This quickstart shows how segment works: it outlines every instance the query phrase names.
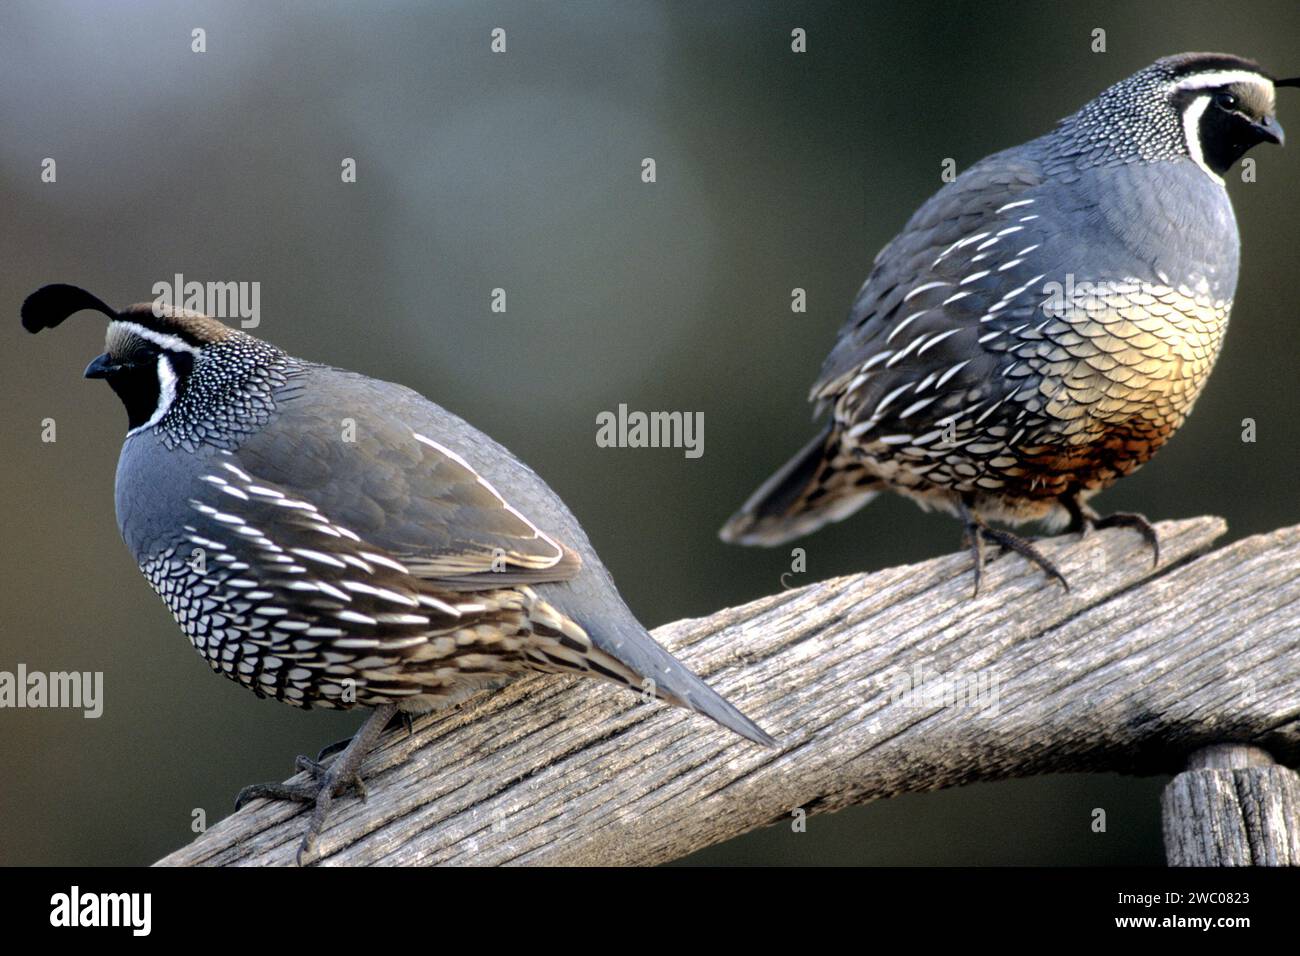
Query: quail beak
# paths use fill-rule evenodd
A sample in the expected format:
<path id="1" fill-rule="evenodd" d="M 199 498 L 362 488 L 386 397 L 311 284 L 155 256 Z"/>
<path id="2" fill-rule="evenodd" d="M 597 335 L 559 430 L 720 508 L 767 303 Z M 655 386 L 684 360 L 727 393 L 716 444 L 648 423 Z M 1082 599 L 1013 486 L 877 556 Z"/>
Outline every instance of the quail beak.
<path id="1" fill-rule="evenodd" d="M 1279 122 L 1272 116 L 1265 115 L 1261 120 L 1253 125 L 1261 141 L 1267 141 L 1282 146 L 1285 141 L 1285 133 Z"/>
<path id="2" fill-rule="evenodd" d="M 98 356 L 90 362 L 83 373 L 83 377 L 89 379 L 106 378 L 118 367 L 107 352 Z"/>

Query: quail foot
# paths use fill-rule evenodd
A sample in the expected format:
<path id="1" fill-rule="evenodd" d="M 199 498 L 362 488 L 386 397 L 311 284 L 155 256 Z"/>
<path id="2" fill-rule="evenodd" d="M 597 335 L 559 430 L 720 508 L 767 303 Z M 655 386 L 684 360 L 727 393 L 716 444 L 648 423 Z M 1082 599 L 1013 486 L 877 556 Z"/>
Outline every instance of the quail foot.
<path id="1" fill-rule="evenodd" d="M 974 164 L 931 197 L 877 256 L 810 394 L 818 413 L 830 412 L 819 434 L 753 494 L 721 530 L 724 541 L 773 546 L 849 516 L 886 489 L 960 517 L 975 558 L 975 593 L 979 588 L 986 541 L 1016 551 L 1065 584 L 1060 572 L 1029 540 L 990 523 L 1042 522 L 1051 530 L 1127 525 L 1144 535 L 1159 562 L 1158 537 L 1146 519 L 1137 514 L 1098 515 L 1090 498 L 1142 465 L 1173 436 L 1192 409 L 1220 350 L 1237 283 L 1240 238 L 1223 177 L 1253 145 L 1284 141 L 1275 113 L 1275 87 L 1300 85 L 1300 80 L 1276 81 L 1254 62 L 1227 54 L 1191 53 L 1164 58 L 1108 89 L 1045 135 Z"/>
<path id="2" fill-rule="evenodd" d="M 360 784 L 361 762 L 392 717 L 451 705 L 529 671 L 581 674 L 610 681 L 705 715 L 751 741 L 770 746 L 774 740 L 655 642 L 627 608 L 576 519 L 542 479 L 492 439 L 410 389 L 289 356 L 274 346 L 199 313 L 137 305 L 119 312 L 78 287 L 51 284 L 30 295 L 22 307 L 22 323 L 31 333 L 57 326 L 72 314 L 89 309 L 107 316 L 106 351 L 87 366 L 85 376 L 105 379 L 127 408 L 128 426 L 116 473 L 115 498 L 120 531 L 143 573 L 209 666 L 262 696 L 300 707 L 374 708 L 360 732 L 328 766 L 300 757 L 298 765 L 315 779 L 308 786 L 262 785 L 240 794 L 305 800 L 315 804 L 297 859 L 310 860 L 333 799 Z"/>

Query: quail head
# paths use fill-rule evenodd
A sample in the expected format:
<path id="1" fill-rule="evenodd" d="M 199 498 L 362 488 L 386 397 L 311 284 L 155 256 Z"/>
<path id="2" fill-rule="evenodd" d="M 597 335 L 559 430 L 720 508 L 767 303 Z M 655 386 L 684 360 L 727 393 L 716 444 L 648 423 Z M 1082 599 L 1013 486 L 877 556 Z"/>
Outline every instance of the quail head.
<path id="1" fill-rule="evenodd" d="M 1223 176 L 1253 145 L 1284 141 L 1275 113 L 1275 86 L 1300 85 L 1298 80 L 1276 81 L 1252 61 L 1225 54 L 1190 53 L 1164 58 L 1113 86 L 1038 139 L 987 157 L 936 192 L 878 254 L 809 398 L 828 419 L 818 435 L 753 494 L 720 532 L 725 541 L 774 546 L 850 515 L 886 489 L 961 517 L 975 557 L 975 589 L 978 593 L 985 541 L 1019 552 L 1065 583 L 1058 570 L 1025 538 L 987 523 L 1041 521 L 1051 530 L 1127 525 L 1143 533 L 1159 562 L 1158 539 L 1145 517 L 1130 514 L 1098 515 L 1087 503 L 1095 494 L 1138 468 L 1171 438 L 1193 407 L 1219 352 L 1238 280 L 1238 230 Z"/>
<path id="2" fill-rule="evenodd" d="M 121 534 L 143 573 L 209 666 L 262 696 L 301 707 L 375 708 L 364 727 L 330 766 L 299 758 L 316 782 L 304 786 L 258 785 L 240 794 L 314 801 L 315 809 L 298 857 L 310 854 L 334 797 L 360 783 L 359 764 L 391 717 L 443 707 L 529 671 L 581 674 L 613 682 L 698 712 L 754 742 L 771 745 L 772 739 L 653 640 L 625 605 L 575 517 L 539 476 L 485 434 L 408 388 L 289 356 L 274 346 L 198 313 L 136 305 L 119 312 L 76 286 L 51 285 L 34 292 L 22 306 L 22 323 L 31 332 L 54 327 L 79 310 L 94 310 L 108 316 L 106 352 L 89 363 L 85 376 L 105 379 L 127 409 L 128 427 L 116 474 L 116 509 Z"/>

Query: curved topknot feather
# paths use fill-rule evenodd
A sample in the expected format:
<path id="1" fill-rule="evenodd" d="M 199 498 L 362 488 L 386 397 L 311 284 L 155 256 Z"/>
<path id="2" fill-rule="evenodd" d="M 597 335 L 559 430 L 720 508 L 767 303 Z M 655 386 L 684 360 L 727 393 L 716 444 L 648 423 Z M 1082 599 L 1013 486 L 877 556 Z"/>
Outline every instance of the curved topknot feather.
<path id="1" fill-rule="evenodd" d="M 115 320 L 120 314 L 97 297 L 82 288 L 68 284 L 57 283 L 43 286 L 26 298 L 21 308 L 21 318 L 23 327 L 33 334 L 45 329 L 56 327 L 76 312 L 88 310 L 98 311 Z"/>

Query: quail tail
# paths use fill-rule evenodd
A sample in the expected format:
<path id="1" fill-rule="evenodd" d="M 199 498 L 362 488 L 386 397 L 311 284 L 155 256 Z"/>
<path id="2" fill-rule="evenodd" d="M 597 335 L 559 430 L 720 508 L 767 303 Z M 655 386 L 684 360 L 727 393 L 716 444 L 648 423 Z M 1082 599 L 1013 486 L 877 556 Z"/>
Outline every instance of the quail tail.
<path id="1" fill-rule="evenodd" d="M 696 675 L 684 664 L 654 640 L 629 612 L 610 614 L 599 628 L 588 632 L 598 658 L 609 662 L 609 671 L 623 671 L 627 676 L 618 679 L 631 687 L 651 690 L 655 697 L 705 716 L 752 742 L 765 746 L 777 746 L 777 741 Z"/>
<path id="2" fill-rule="evenodd" d="M 839 435 L 829 423 L 818 435 L 761 486 L 728 521 L 718 533 L 724 542 L 745 545 L 776 546 L 810 533 L 828 523 L 843 520 L 873 499 L 885 487 L 857 461 L 839 452 Z"/>
<path id="3" fill-rule="evenodd" d="M 528 662 L 531 668 L 554 673 L 572 673 L 575 669 L 589 676 L 608 680 L 637 692 L 701 714 L 755 743 L 774 747 L 775 740 L 711 688 L 653 638 L 621 600 L 608 577 L 608 590 L 602 592 L 600 614 L 595 616 L 580 610 L 589 600 L 562 585 L 552 585 L 545 599 L 529 591 L 528 615 L 535 635 Z"/>
<path id="4" fill-rule="evenodd" d="M 738 709 L 706 684 L 679 664 L 686 679 L 677 681 L 679 689 L 672 692 L 673 701 L 715 721 L 722 726 L 759 745 L 770 747 L 780 746 L 777 741 Z"/>

